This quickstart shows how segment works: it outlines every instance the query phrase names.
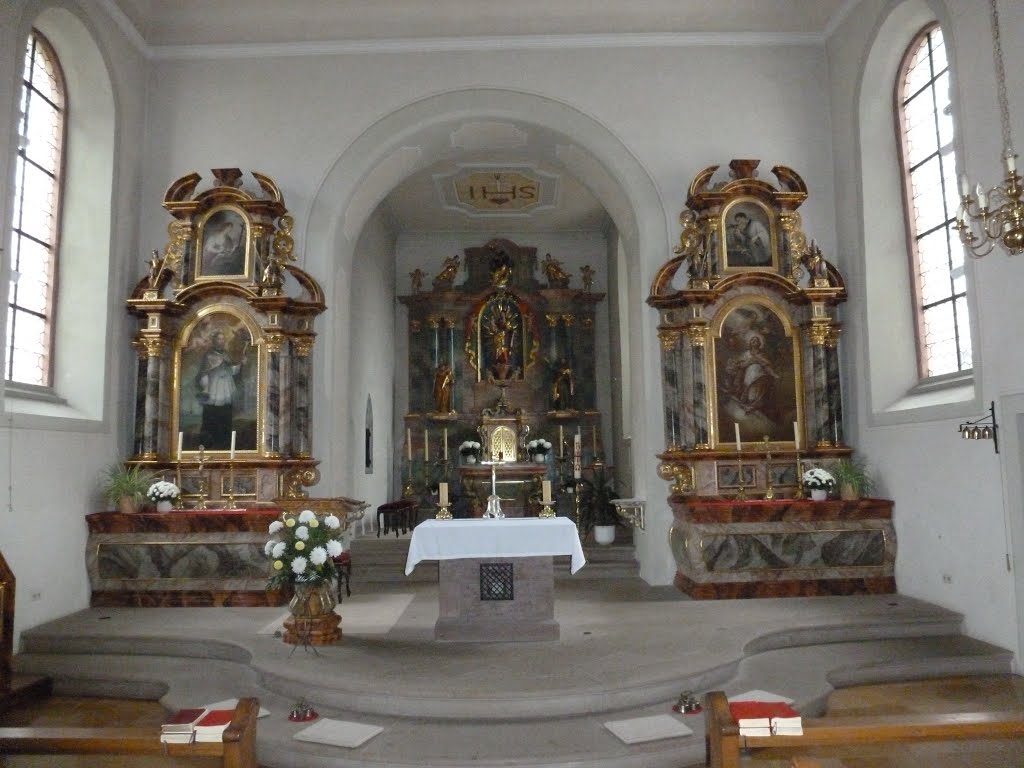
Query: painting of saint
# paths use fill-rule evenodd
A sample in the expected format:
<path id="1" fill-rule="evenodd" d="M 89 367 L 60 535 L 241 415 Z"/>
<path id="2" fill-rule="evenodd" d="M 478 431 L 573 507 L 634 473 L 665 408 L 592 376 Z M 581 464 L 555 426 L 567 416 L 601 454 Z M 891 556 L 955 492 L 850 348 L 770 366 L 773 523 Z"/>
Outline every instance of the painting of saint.
<path id="1" fill-rule="evenodd" d="M 226 313 L 214 313 L 200 320 L 192 330 L 180 352 L 179 429 L 183 434 L 183 447 L 187 450 L 198 450 L 201 445 L 208 450 L 229 450 L 232 432 L 236 433 L 236 450 L 255 450 L 257 446 L 258 380 L 258 350 L 252 342 L 250 331 L 237 316 Z"/>
<path id="2" fill-rule="evenodd" d="M 724 216 L 725 232 L 726 267 L 773 267 L 773 243 L 769 221 L 765 212 L 759 205 L 749 202 L 742 202 L 731 207 Z"/>
<path id="3" fill-rule="evenodd" d="M 200 256 L 197 277 L 240 276 L 247 274 L 246 266 L 247 224 L 239 213 L 230 209 L 222 209 L 214 212 L 204 223 L 201 232 Z"/>
<path id="4" fill-rule="evenodd" d="M 797 385 L 793 339 L 787 335 L 782 320 L 768 307 L 754 303 L 736 307 L 723 322 L 720 336 L 715 339 L 716 393 L 718 406 L 718 435 L 729 436 L 722 441 L 729 442 L 734 432 L 734 423 L 739 425 L 743 442 L 760 441 L 766 436 L 773 441 L 792 440 L 792 424 L 797 418 Z"/>

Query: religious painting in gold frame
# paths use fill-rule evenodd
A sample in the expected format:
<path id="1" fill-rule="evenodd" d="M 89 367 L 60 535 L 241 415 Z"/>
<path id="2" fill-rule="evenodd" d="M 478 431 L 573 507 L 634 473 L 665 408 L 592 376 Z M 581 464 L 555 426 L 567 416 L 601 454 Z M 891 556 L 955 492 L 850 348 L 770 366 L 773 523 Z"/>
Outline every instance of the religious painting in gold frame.
<path id="1" fill-rule="evenodd" d="M 174 413 L 176 430 L 181 433 L 183 451 L 229 451 L 234 433 L 236 452 L 258 451 L 262 416 L 260 406 L 262 401 L 260 374 L 260 331 L 249 319 L 229 303 L 204 307 L 194 320 L 183 327 L 175 349 L 175 374 Z"/>
<path id="2" fill-rule="evenodd" d="M 733 448 L 737 424 L 741 441 L 750 447 L 767 437 L 770 444 L 784 444 L 790 448 L 795 440 L 793 426 L 802 410 L 802 375 L 799 333 L 793 326 L 786 312 L 764 297 L 746 295 L 735 298 L 720 309 L 711 325 L 710 381 L 716 443 L 721 448 Z"/>
<path id="3" fill-rule="evenodd" d="M 232 205 L 222 205 L 211 209 L 200 220 L 196 236 L 195 261 L 195 280 L 249 279 L 253 272 L 251 261 L 250 240 L 251 225 L 247 214 L 239 207 Z"/>
<path id="4" fill-rule="evenodd" d="M 779 270 L 778 236 L 775 212 L 760 200 L 750 197 L 742 197 L 732 201 L 722 210 L 720 226 L 721 230 L 718 240 L 721 249 L 720 261 L 725 271 Z"/>

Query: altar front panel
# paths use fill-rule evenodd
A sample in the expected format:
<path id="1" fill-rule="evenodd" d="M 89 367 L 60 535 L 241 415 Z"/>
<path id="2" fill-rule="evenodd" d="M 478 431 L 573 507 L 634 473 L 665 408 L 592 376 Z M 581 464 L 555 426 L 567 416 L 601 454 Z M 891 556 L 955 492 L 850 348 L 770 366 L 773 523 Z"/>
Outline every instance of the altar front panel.
<path id="1" fill-rule="evenodd" d="M 677 566 L 675 585 L 696 599 L 771 597 L 895 592 L 896 533 L 892 524 L 892 501 L 879 499 L 817 502 L 803 499 L 743 501 L 674 495 L 670 500 L 675 517 L 669 540 Z"/>

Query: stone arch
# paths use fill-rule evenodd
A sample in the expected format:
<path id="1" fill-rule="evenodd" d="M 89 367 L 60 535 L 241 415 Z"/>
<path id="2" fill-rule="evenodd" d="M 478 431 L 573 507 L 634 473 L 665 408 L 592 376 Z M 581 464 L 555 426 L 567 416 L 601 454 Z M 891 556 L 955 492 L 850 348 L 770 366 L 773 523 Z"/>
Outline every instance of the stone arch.
<path id="1" fill-rule="evenodd" d="M 563 103 L 529 93 L 495 89 L 468 89 L 433 95 L 400 108 L 380 119 L 346 148 L 326 174 L 313 199 L 305 240 L 306 269 L 323 277 L 328 293 L 328 306 L 340 310 L 328 327 L 320 328 L 318 371 L 313 391 L 319 403 L 328 398 L 347 403 L 346 375 L 349 365 L 346 332 L 354 319 L 345 315 L 352 289 L 347 277 L 351 275 L 356 243 L 364 224 L 384 197 L 407 176 L 439 159 L 439 146 L 430 146 L 428 133 L 440 125 L 468 120 L 505 119 L 554 131 L 565 139 L 556 152 L 566 170 L 584 184 L 604 206 L 619 232 L 622 248 L 629 261 L 623 294 L 628 307 L 630 360 L 622 364 L 634 371 L 657 371 L 656 317 L 645 310 L 644 297 L 656 267 L 670 247 L 664 207 L 650 175 L 611 131 L 591 117 Z M 650 481 L 663 485 L 651 468 L 646 482 L 642 473 L 653 465 L 654 442 L 660 439 L 658 408 L 647 408 L 633 418 L 633 456 L 644 460 L 633 472 L 636 494 Z M 346 455 L 347 436 L 316 448 L 325 465 L 346 469 L 354 466 Z M 660 379 L 655 373 L 637 377 L 633 399 L 660 404 Z M 339 490 L 351 478 L 333 478 Z M 332 428 L 343 431 L 348 425 L 336 424 Z"/>

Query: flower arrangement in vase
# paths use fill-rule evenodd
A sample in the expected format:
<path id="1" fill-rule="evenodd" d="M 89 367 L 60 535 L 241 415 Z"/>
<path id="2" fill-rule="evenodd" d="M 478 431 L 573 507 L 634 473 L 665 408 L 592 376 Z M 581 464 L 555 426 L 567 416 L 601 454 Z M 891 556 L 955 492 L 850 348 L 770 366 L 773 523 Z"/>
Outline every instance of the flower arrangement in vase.
<path id="1" fill-rule="evenodd" d="M 158 512 L 164 512 L 169 511 L 180 496 L 180 490 L 176 484 L 164 480 L 160 480 L 151 484 L 146 493 L 146 498 L 155 505 Z"/>
<path id="2" fill-rule="evenodd" d="M 476 463 L 482 450 L 481 442 L 466 440 L 459 446 L 459 451 L 467 464 L 471 464 Z"/>
<path id="3" fill-rule="evenodd" d="M 340 519 L 332 513 L 321 519 L 312 510 L 303 510 L 297 515 L 286 513 L 281 518 L 270 523 L 269 530 L 272 538 L 265 543 L 265 554 L 272 559 L 274 572 L 268 583 L 268 588 L 280 588 L 286 585 L 298 583 L 316 583 L 333 580 L 337 576 L 334 559 L 344 551 Z"/>
<path id="4" fill-rule="evenodd" d="M 526 448 L 533 461 L 537 463 L 544 463 L 546 460 L 546 456 L 551 450 L 553 444 L 543 438 L 539 438 L 528 442 Z"/>
<path id="5" fill-rule="evenodd" d="M 802 481 L 803 487 L 810 493 L 812 500 L 823 500 L 827 498 L 829 492 L 834 488 L 836 483 L 833 475 L 823 468 L 815 467 L 805 471 L 802 476 Z"/>

